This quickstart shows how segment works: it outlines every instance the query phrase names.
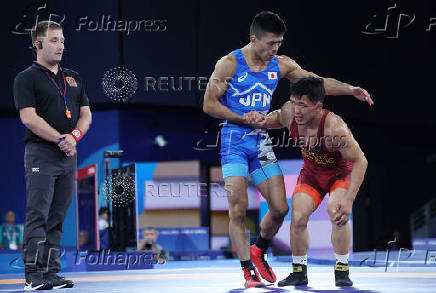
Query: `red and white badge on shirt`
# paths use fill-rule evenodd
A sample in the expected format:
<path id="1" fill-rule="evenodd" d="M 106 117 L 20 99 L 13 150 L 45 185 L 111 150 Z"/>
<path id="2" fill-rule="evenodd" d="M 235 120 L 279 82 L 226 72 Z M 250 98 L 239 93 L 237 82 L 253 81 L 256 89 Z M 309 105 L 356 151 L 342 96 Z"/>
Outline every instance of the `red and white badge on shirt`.
<path id="1" fill-rule="evenodd" d="M 277 79 L 277 72 L 268 72 L 268 78 L 269 80 L 273 80 Z"/>
<path id="2" fill-rule="evenodd" d="M 77 87 L 77 84 L 74 78 L 69 76 L 68 77 L 67 75 L 66 80 L 71 87 Z"/>

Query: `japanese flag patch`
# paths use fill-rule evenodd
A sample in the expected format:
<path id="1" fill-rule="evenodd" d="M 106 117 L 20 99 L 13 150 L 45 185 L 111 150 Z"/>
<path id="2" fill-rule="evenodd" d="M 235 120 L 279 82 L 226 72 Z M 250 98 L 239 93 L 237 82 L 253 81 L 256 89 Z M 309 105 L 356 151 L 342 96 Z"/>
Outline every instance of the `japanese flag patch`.
<path id="1" fill-rule="evenodd" d="M 276 80 L 277 78 L 277 72 L 268 72 L 268 79 L 271 80 Z"/>

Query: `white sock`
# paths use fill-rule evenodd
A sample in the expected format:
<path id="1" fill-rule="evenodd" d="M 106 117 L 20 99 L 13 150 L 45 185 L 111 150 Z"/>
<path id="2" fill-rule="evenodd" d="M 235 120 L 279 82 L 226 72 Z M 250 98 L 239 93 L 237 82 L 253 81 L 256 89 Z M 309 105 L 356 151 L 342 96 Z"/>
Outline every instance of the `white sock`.
<path id="1" fill-rule="evenodd" d="M 344 255 L 335 254 L 336 258 L 336 264 L 340 263 L 347 264 L 348 264 L 349 253 L 348 253 Z"/>
<path id="2" fill-rule="evenodd" d="M 306 255 L 300 256 L 298 256 L 292 255 L 292 260 L 294 264 L 300 264 L 308 266 L 307 265 L 307 253 Z"/>

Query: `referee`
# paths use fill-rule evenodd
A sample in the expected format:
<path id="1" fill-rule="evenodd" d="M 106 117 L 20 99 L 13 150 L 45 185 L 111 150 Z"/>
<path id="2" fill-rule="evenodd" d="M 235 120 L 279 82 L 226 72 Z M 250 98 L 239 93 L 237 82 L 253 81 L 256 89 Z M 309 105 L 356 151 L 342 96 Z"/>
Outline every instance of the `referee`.
<path id="1" fill-rule="evenodd" d="M 14 101 L 22 122 L 26 126 L 24 159 L 26 184 L 26 218 L 23 238 L 23 258 L 25 265 L 25 290 L 48 290 L 54 288 L 73 288 L 73 282 L 57 275 L 61 268 L 59 258 L 60 241 L 62 233 L 62 225 L 71 202 L 77 166 L 76 144 L 88 130 L 91 123 L 91 115 L 88 98 L 85 92 L 82 80 L 77 72 L 59 66 L 64 50 L 63 28 L 57 23 L 52 21 L 41 21 L 31 31 L 32 42 L 36 55 L 36 62 L 16 76 L 14 83 Z"/>

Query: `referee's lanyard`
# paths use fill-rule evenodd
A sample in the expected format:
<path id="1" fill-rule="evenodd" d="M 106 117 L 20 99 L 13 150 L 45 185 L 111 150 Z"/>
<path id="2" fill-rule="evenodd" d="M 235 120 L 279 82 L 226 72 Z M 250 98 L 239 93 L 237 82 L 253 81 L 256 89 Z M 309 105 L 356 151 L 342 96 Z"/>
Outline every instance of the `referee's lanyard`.
<path id="1" fill-rule="evenodd" d="M 45 72 L 48 77 L 52 82 L 55 86 L 61 95 L 62 97 L 63 95 L 65 106 L 65 113 L 66 117 L 70 119 L 71 117 L 71 113 L 69 109 L 68 108 L 66 94 L 66 79 L 62 71 L 61 73 L 64 84 L 64 89 L 63 93 L 58 85 L 54 80 L 49 74 L 48 72 Z"/>

